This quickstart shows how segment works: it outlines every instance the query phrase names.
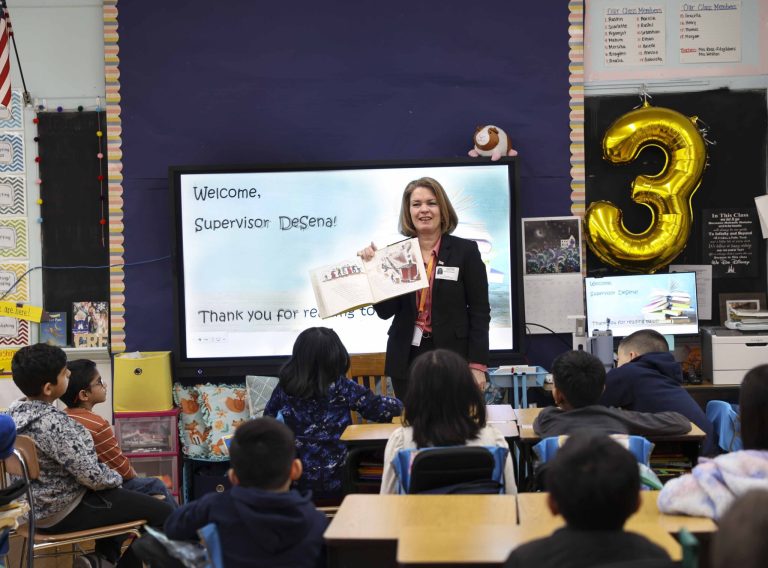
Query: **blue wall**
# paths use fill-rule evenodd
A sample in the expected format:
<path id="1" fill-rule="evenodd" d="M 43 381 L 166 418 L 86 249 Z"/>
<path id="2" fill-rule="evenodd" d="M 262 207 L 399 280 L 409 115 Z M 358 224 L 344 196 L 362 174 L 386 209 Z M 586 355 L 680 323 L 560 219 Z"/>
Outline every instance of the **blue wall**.
<path id="1" fill-rule="evenodd" d="M 217 3 L 169 0 L 160 3 L 126 2 L 119 5 L 120 58 L 124 165 L 125 257 L 129 263 L 171 254 L 171 233 L 167 175 L 168 165 L 297 162 L 438 158 L 466 155 L 476 124 L 497 123 L 509 133 L 520 155 L 522 216 L 568 215 L 570 211 L 568 57 L 568 2 L 519 2 L 492 0 L 473 5 L 465 2 L 396 0 L 379 4 L 343 1 L 272 3 L 238 1 Z M 169 261 L 126 268 L 126 335 L 128 349 L 170 349 L 173 345 L 172 265 Z M 531 359 L 548 366 L 552 354 L 565 348 L 557 338 L 538 338 L 531 345 Z"/>

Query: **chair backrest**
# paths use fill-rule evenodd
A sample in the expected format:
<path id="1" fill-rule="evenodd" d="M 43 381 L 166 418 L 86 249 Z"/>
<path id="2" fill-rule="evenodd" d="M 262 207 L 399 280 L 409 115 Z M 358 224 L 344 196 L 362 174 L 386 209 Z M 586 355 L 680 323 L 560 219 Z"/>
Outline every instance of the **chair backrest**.
<path id="1" fill-rule="evenodd" d="M 740 436 L 739 425 L 739 416 L 733 404 L 724 401 L 716 400 L 712 400 L 707 403 L 705 411 L 706 417 L 713 424 L 714 430 L 717 436 L 718 445 L 724 452 L 738 451 L 743 449 L 743 444 Z"/>
<path id="2" fill-rule="evenodd" d="M 31 481 L 38 479 L 40 470 L 36 447 L 33 439 L 24 435 L 17 435 L 13 454 L 2 461 L 6 472 L 22 478 L 26 485 L 26 493 L 29 510 L 27 518 L 28 537 L 26 541 L 26 557 L 28 567 L 32 568 L 34 561 L 34 537 L 36 529 L 36 512 Z"/>
<path id="3" fill-rule="evenodd" d="M 354 355 L 350 357 L 351 364 L 346 376 L 352 379 L 362 386 L 368 388 L 376 394 L 384 396 L 394 396 L 389 379 L 384 373 L 385 357 L 385 353 L 372 353 L 366 354 Z M 353 411 L 351 414 L 352 424 L 367 423 L 358 413 Z"/>
<path id="4" fill-rule="evenodd" d="M 662 484 L 657 476 L 650 467 L 650 458 L 654 445 L 644 437 L 619 434 L 615 434 L 610 436 L 634 455 L 637 461 L 642 485 L 644 489 L 658 490 L 662 488 Z M 534 450 L 539 459 L 539 465 L 541 466 L 553 458 L 557 451 L 564 443 L 568 435 L 545 438 L 534 446 Z M 543 486 L 544 467 L 539 467 L 537 474 L 537 485 Z"/>
<path id="5" fill-rule="evenodd" d="M 393 460 L 393 466 L 398 477 L 400 493 L 502 493 L 504 489 L 504 466 L 508 453 L 508 448 L 493 446 L 484 447 L 478 446 L 454 446 L 444 447 L 400 450 Z"/>
<path id="6" fill-rule="evenodd" d="M 610 437 L 619 443 L 634 455 L 638 463 L 648 466 L 650 465 L 650 455 L 655 445 L 642 436 L 615 434 Z M 534 450 L 541 463 L 545 463 L 554 457 L 557 451 L 564 443 L 568 436 L 564 435 L 545 438 L 534 446 Z"/>
<path id="7" fill-rule="evenodd" d="M 36 447 L 32 438 L 24 435 L 18 435 L 15 444 L 15 452 L 5 460 L 5 468 L 7 472 L 13 475 L 24 478 L 28 475 L 27 481 L 37 479 L 40 471 Z M 27 472 L 25 476 L 24 466 L 26 465 Z"/>
<path id="8" fill-rule="evenodd" d="M 217 527 L 215 523 L 209 523 L 197 531 L 201 541 L 207 553 L 208 561 L 206 568 L 224 568 L 223 548 L 222 547 Z"/>

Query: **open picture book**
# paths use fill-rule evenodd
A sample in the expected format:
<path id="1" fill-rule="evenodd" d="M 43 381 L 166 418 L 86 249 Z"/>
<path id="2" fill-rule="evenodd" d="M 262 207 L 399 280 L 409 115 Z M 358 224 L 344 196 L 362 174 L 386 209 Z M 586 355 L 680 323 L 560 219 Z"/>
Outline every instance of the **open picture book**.
<path id="1" fill-rule="evenodd" d="M 320 317 L 324 318 L 428 287 L 428 279 L 417 238 L 412 238 L 392 244 L 376 251 L 375 256 L 367 262 L 358 257 L 344 260 L 310 270 L 310 277 Z"/>

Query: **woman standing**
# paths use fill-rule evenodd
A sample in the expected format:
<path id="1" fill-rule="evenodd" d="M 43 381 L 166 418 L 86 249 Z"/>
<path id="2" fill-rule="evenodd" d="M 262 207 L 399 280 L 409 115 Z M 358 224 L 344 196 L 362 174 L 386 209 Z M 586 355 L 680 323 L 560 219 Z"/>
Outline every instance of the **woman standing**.
<path id="1" fill-rule="evenodd" d="M 475 242 L 450 235 L 458 224 L 458 218 L 441 184 L 435 179 L 424 177 L 411 182 L 406 186 L 402 198 L 399 225 L 400 232 L 407 237 L 417 237 L 428 275 L 429 287 L 413 293 L 386 300 L 373 306 L 381 319 L 394 318 L 388 333 L 385 372 L 391 377 L 396 396 L 402 399 L 407 389 L 406 375 L 411 361 L 420 354 L 438 348 L 450 349 L 465 358 L 479 387 L 484 389 L 488 362 L 490 309 L 486 268 Z M 377 248 L 372 243 L 357 254 L 365 260 L 371 260 Z"/>

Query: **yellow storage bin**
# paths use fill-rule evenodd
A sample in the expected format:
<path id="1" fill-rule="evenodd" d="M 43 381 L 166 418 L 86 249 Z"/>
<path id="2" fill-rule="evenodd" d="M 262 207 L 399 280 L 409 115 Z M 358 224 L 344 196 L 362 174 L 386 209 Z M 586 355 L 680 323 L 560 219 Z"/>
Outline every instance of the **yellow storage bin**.
<path id="1" fill-rule="evenodd" d="M 139 352 L 119 354 L 114 357 L 114 382 L 113 399 L 115 412 L 140 412 L 169 410 L 173 408 L 172 389 L 171 354 L 168 350 L 159 352 Z"/>

